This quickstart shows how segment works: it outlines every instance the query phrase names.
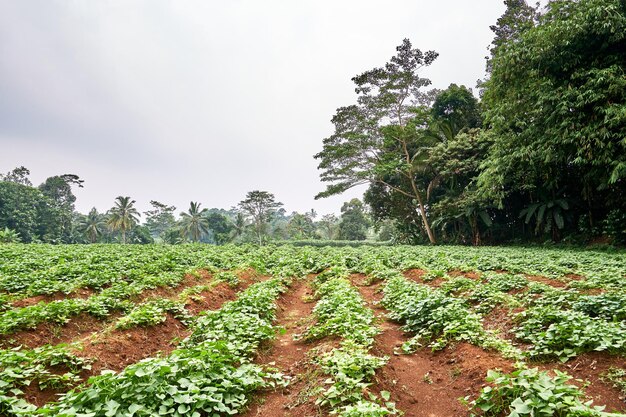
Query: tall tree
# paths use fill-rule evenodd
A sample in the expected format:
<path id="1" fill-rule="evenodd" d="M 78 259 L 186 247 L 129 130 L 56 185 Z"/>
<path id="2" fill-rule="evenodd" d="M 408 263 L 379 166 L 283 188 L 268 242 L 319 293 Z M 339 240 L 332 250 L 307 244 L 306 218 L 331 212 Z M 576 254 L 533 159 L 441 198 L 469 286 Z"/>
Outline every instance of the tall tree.
<path id="1" fill-rule="evenodd" d="M 357 104 L 338 109 L 331 122 L 335 125 L 335 133 L 324 141 L 323 150 L 314 157 L 321 160 L 318 168 L 323 171 L 320 176 L 322 181 L 331 183 L 324 192 L 318 193 L 316 199 L 342 193 L 348 189 L 361 184 L 375 184 L 408 197 L 414 211 L 419 214 L 425 231 L 432 244 L 436 242 L 428 218 L 426 200 L 426 184 L 419 180 L 422 160 L 427 156 L 424 151 L 430 141 L 422 132 L 426 118 L 423 110 L 419 110 L 419 102 L 423 94 L 421 89 L 429 85 L 431 80 L 419 77 L 418 71 L 423 67 L 431 64 L 439 55 L 433 51 L 424 52 L 413 48 L 409 40 L 405 39 L 396 49 L 398 53 L 383 67 L 373 69 L 353 78 L 356 85 Z"/>
<path id="2" fill-rule="evenodd" d="M 88 238 L 91 243 L 96 243 L 99 237 L 101 236 L 106 225 L 105 217 L 99 213 L 95 207 L 90 210 L 88 214 L 82 217 L 79 222 L 79 228 L 82 233 Z"/>
<path id="3" fill-rule="evenodd" d="M 194 201 L 190 202 L 190 207 L 187 212 L 181 212 L 181 224 L 183 236 L 189 237 L 194 242 L 199 242 L 202 236 L 208 233 L 209 227 L 209 223 L 206 217 L 208 211 L 206 208 L 200 209 L 201 204 Z"/>
<path id="4" fill-rule="evenodd" d="M 247 226 L 246 221 L 245 215 L 241 212 L 237 212 L 234 219 L 231 223 L 232 224 L 231 239 L 235 240 L 243 236 Z"/>
<path id="5" fill-rule="evenodd" d="M 459 243 L 468 243 L 470 233 L 474 244 L 479 244 L 481 240 L 481 231 L 492 224 L 489 209 L 493 206 L 488 200 L 480 199 L 476 192 L 475 180 L 480 171 L 480 165 L 488 153 L 493 143 L 493 136 L 490 131 L 478 129 L 472 129 L 463 132 L 448 140 L 442 142 L 431 149 L 428 163 L 437 174 L 437 186 L 431 189 L 433 224 L 447 240 Z"/>
<path id="6" fill-rule="evenodd" d="M 109 210 L 108 223 L 109 226 L 112 230 L 121 232 L 122 239 L 122 243 L 126 244 L 126 233 L 132 229 L 138 222 L 139 217 L 141 216 L 134 206 L 135 200 L 131 200 L 129 197 L 117 196 L 114 207 Z"/>
<path id="7" fill-rule="evenodd" d="M 0 181 L 0 229 L 8 228 L 18 233 L 22 241 L 26 243 L 41 241 L 48 243 L 63 243 L 62 214 L 51 200 L 37 189 L 14 181 Z"/>
<path id="8" fill-rule="evenodd" d="M 338 234 L 338 225 L 339 221 L 337 217 L 333 214 L 326 214 L 317 222 L 318 232 L 323 238 L 330 240 L 336 239 Z"/>
<path id="9" fill-rule="evenodd" d="M 76 186 L 82 189 L 84 181 L 74 174 L 65 174 L 50 177 L 45 180 L 38 188 L 41 192 L 51 200 L 61 216 L 61 221 L 60 225 L 63 232 L 62 240 L 67 243 L 71 241 L 72 227 L 72 223 L 74 215 L 74 205 L 76 198 L 71 187 Z"/>
<path id="10" fill-rule="evenodd" d="M 233 230 L 233 227 L 226 215 L 215 211 L 211 211 L 206 217 L 208 224 L 208 228 L 212 233 L 214 242 L 219 245 L 227 243 L 230 239 L 231 234 Z"/>
<path id="11" fill-rule="evenodd" d="M 369 226 L 369 221 L 366 215 L 364 205 L 360 200 L 356 198 L 344 203 L 341 209 L 341 217 L 339 225 L 339 235 L 340 239 L 351 240 L 365 240 L 367 236 L 367 230 Z"/>
<path id="12" fill-rule="evenodd" d="M 79 176 L 72 174 L 64 174 L 47 178 L 45 182 L 38 187 L 41 192 L 52 200 L 61 209 L 71 212 L 74 210 L 74 205 L 76 198 L 72 191 L 72 186 L 76 186 L 79 188 L 83 188 L 84 180 L 80 179 Z"/>
<path id="13" fill-rule="evenodd" d="M 248 192 L 245 199 L 240 202 L 238 206 L 242 212 L 250 218 L 253 224 L 256 235 L 260 246 L 262 245 L 264 236 L 267 234 L 267 225 L 274 213 L 276 211 L 283 205 L 281 202 L 277 202 L 274 195 L 268 192 L 255 190 Z"/>
<path id="14" fill-rule="evenodd" d="M 290 239 L 307 239 L 312 238 L 315 230 L 315 227 L 311 216 L 312 214 L 310 211 L 305 214 L 294 212 L 291 217 L 287 225 L 287 229 Z"/>
<path id="15" fill-rule="evenodd" d="M 527 30 L 534 27 L 539 16 L 538 10 L 539 2 L 534 7 L 529 5 L 526 0 L 505 0 L 504 3 L 506 7 L 505 11 L 502 16 L 498 19 L 495 25 L 489 27 L 494 34 L 494 38 L 489 48 L 490 56 L 486 57 L 487 63 L 487 72 L 490 74 L 492 70 L 492 61 L 498 50 L 504 44 L 515 41 Z"/>
<path id="16" fill-rule="evenodd" d="M 481 118 L 477 99 L 473 95 L 471 90 L 462 85 L 451 84 L 447 89 L 440 92 L 436 97 L 432 106 L 432 113 L 434 122 L 440 125 L 440 130 L 445 125 L 449 126 L 451 130 L 451 136 L 454 136 L 463 129 L 479 128 L 481 124 Z"/>
<path id="17" fill-rule="evenodd" d="M 146 217 L 145 226 L 149 229 L 152 236 L 162 238 L 167 231 L 175 226 L 176 220 L 173 213 L 175 212 L 176 208 L 175 206 L 169 206 L 158 201 L 152 200 L 150 202 L 152 209 L 143 213 Z"/>
<path id="18" fill-rule="evenodd" d="M 12 182 L 15 183 L 28 186 L 32 186 L 32 183 L 29 178 L 30 172 L 26 167 L 20 166 L 10 171 L 5 174 L 0 174 L 0 181 Z"/>

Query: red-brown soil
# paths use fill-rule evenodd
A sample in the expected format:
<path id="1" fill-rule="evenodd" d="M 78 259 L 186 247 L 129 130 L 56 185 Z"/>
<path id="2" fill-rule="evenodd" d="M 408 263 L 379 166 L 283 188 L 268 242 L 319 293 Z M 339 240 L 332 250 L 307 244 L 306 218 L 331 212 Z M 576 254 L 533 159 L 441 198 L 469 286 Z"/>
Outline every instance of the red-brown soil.
<path id="1" fill-rule="evenodd" d="M 562 288 L 566 286 L 566 283 L 557 280 L 542 276 L 534 275 L 524 274 L 526 278 L 530 280 L 531 281 L 537 282 L 549 285 L 556 288 Z"/>
<path id="2" fill-rule="evenodd" d="M 11 303 L 12 308 L 20 308 L 35 305 L 41 302 L 48 302 L 57 301 L 65 299 L 71 299 L 76 298 L 85 299 L 89 297 L 94 294 L 94 290 L 87 288 L 79 288 L 67 294 L 61 293 L 56 293 L 48 295 L 39 295 L 25 298 L 17 300 Z"/>
<path id="3" fill-rule="evenodd" d="M 220 308 L 225 302 L 233 300 L 237 297 L 237 293 L 250 285 L 250 281 L 242 282 L 236 287 L 232 287 L 227 284 L 222 282 L 211 288 L 189 298 L 186 302 L 186 308 L 192 315 L 196 315 L 205 310 L 215 310 Z"/>
<path id="4" fill-rule="evenodd" d="M 211 282 L 212 278 L 211 274 L 204 270 L 199 270 L 194 274 L 186 274 L 181 282 L 174 287 L 170 286 L 162 286 L 152 289 L 148 289 L 143 291 L 135 297 L 134 296 L 133 301 L 138 302 L 146 299 L 158 297 L 161 298 L 175 297 L 184 289 L 198 285 L 207 284 Z"/>
<path id="5" fill-rule="evenodd" d="M 448 271 L 448 275 L 452 277 L 458 277 L 460 276 L 468 278 L 474 280 L 479 280 L 480 278 L 480 274 L 474 271 L 463 271 L 456 269 L 457 270 L 452 270 Z"/>
<path id="6" fill-rule="evenodd" d="M 397 324 L 384 319 L 381 325 L 382 332 L 377 338 L 374 350 L 376 354 L 391 356 L 388 364 L 377 373 L 377 388 L 391 392 L 398 408 L 404 411 L 407 417 L 459 416 L 468 414 L 467 410 L 457 399 L 469 395 L 473 400 L 485 385 L 484 380 L 488 369 L 499 369 L 504 372 L 514 371 L 513 363 L 501 357 L 498 353 L 486 351 L 478 347 L 464 343 L 434 353 L 427 349 L 420 350 L 410 355 L 394 355 L 394 351 L 408 338 Z M 605 405 L 608 412 L 626 412 L 626 401 L 621 391 L 608 382 L 602 381 L 601 376 L 612 367 L 626 368 L 626 358 L 609 355 L 603 352 L 594 352 L 581 355 L 564 364 L 558 363 L 544 364 L 538 365 L 542 369 L 548 370 L 557 369 L 566 372 L 575 378 L 590 383 L 584 390 L 595 405 Z M 512 340 L 513 336 L 509 332 L 513 324 L 510 316 L 520 309 L 511 311 L 504 307 L 498 307 L 484 318 L 485 327 L 489 329 L 499 329 L 502 337 Z M 383 311 L 376 304 L 382 297 L 380 292 L 381 284 L 358 288 L 362 295 L 370 305 L 382 315 Z M 585 383 L 572 381 L 581 386 Z"/>
<path id="7" fill-rule="evenodd" d="M 295 336 L 303 332 L 308 325 L 307 320 L 311 315 L 315 302 L 306 302 L 314 293 L 308 284 L 308 280 L 294 281 L 292 288 L 279 299 L 277 319 L 277 324 L 285 329 L 285 333 L 279 334 L 267 352 L 260 353 L 255 362 L 262 364 L 269 364 L 291 378 L 291 384 L 286 388 L 260 394 L 251 404 L 250 408 L 241 416 L 246 417 L 269 416 L 301 417 L 306 416 L 316 416 L 318 411 L 316 406 L 307 401 L 299 401 L 299 396 L 306 386 L 307 381 L 303 377 L 309 373 L 307 354 L 313 346 L 313 344 L 293 339 Z"/>
<path id="8" fill-rule="evenodd" d="M 498 368 L 507 372 L 513 369 L 513 364 L 494 352 L 488 352 L 472 345 L 462 343 L 439 352 L 433 352 L 427 347 L 410 355 L 394 354 L 408 338 L 399 325 L 384 318 L 384 310 L 376 304 L 381 299 L 380 284 L 367 287 L 359 287 L 361 294 L 382 320 L 380 327 L 382 332 L 376 339 L 373 352 L 378 355 L 385 355 L 390 358 L 387 364 L 377 372 L 374 391 L 385 390 L 391 392 L 392 400 L 396 402 L 396 407 L 404 412 L 406 417 L 438 417 L 461 416 L 469 414 L 466 407 L 460 403 L 459 398 L 478 395 L 483 386 L 487 370 Z"/>
<path id="9" fill-rule="evenodd" d="M 498 306 L 483 317 L 483 326 L 488 330 L 497 330 L 501 338 L 509 340 L 514 340 L 514 335 L 511 330 L 516 326 L 513 319 L 516 314 L 524 310 L 520 307 L 513 309 L 503 306 Z"/>
<path id="10" fill-rule="evenodd" d="M 403 275 L 408 279 L 410 279 L 417 282 L 422 283 L 422 278 L 427 272 L 423 270 L 419 269 L 410 269 L 405 271 L 404 270 Z"/>
<path id="11" fill-rule="evenodd" d="M 527 274 L 523 274 L 527 279 L 531 281 L 545 284 L 557 288 L 562 288 L 567 286 L 567 283 L 565 282 L 549 278 L 544 276 L 538 275 Z M 493 270 L 493 272 L 500 273 L 509 273 L 509 271 L 503 270 Z M 571 274 L 564 276 L 570 280 L 574 279 L 572 277 L 577 275 Z"/>
<path id="12" fill-rule="evenodd" d="M 572 274 L 566 274 L 564 277 L 570 280 L 578 281 L 586 279 L 585 278 L 585 277 L 581 275 L 570 273 Z"/>
<path id="13" fill-rule="evenodd" d="M 0 347 L 13 347 L 21 345 L 30 348 L 39 347 L 48 344 L 54 345 L 62 343 L 68 343 L 81 338 L 98 332 L 105 328 L 116 316 L 111 316 L 105 321 L 99 319 L 86 313 L 82 313 L 70 319 L 67 324 L 45 323 L 40 323 L 37 328 L 19 331 L 15 333 L 3 336 L 0 342 Z"/>
<path id="14" fill-rule="evenodd" d="M 49 388 L 44 389 L 40 390 L 36 381 L 32 381 L 30 385 L 21 389 L 24 393 L 23 398 L 27 401 L 39 407 L 43 406 L 47 403 L 52 402 L 57 400 L 59 395 L 63 394 L 63 391 L 56 390 Z"/>
<path id="15" fill-rule="evenodd" d="M 69 343 L 100 332 L 116 318 L 119 314 L 114 314 L 105 320 L 101 320 L 86 313 L 82 313 L 69 319 L 67 323 L 62 325 L 44 322 L 39 324 L 33 329 L 20 330 L 12 334 L 6 335 L 0 340 L 0 347 L 12 347 L 22 345 L 29 348 L 34 348 L 49 344 Z M 177 287 L 160 287 L 145 291 L 133 298 L 133 302 L 140 302 L 149 298 L 160 297 L 174 297 L 184 289 L 195 285 L 206 284 L 211 281 L 211 276 L 205 271 L 198 271 L 200 278 L 190 274 L 185 276 L 182 282 Z M 87 289 L 82 289 L 75 294 L 80 294 L 80 298 L 85 298 L 94 293 Z M 61 299 L 65 296 L 56 294 L 54 299 Z M 72 298 L 71 294 L 68 298 Z"/>
<path id="16" fill-rule="evenodd" d="M 129 365 L 145 358 L 155 356 L 159 353 L 166 355 L 176 348 L 178 341 L 186 337 L 189 333 L 185 326 L 178 320 L 168 315 L 164 322 L 154 326 L 144 327 L 135 327 L 125 330 L 114 330 L 83 341 L 83 348 L 75 352 L 77 355 L 95 360 L 94 361 L 90 375 L 98 375 L 103 369 L 120 371 Z"/>
<path id="17" fill-rule="evenodd" d="M 34 380 L 27 387 L 20 387 L 24 393 L 23 398 L 27 401 L 39 407 L 51 402 L 58 400 L 59 396 L 66 392 L 68 389 L 60 389 L 48 388 L 40 389 L 38 381 Z M 60 375 L 69 372 L 69 368 L 59 365 L 48 368 L 50 372 Z M 87 378 L 87 371 L 84 371 L 81 375 L 83 379 Z"/>
<path id="18" fill-rule="evenodd" d="M 442 277 L 438 277 L 432 280 L 424 280 L 423 277 L 427 272 L 419 269 L 411 269 L 403 272 L 404 277 L 415 282 L 428 285 L 432 287 L 438 287 L 442 285 L 446 280 L 446 279 Z"/>

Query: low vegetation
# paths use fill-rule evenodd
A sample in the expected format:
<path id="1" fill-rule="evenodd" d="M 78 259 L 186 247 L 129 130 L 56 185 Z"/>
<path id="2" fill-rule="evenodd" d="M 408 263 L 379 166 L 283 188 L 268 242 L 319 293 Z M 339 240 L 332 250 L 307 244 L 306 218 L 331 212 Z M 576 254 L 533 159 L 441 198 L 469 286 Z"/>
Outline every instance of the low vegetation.
<path id="1" fill-rule="evenodd" d="M 268 348 L 281 329 L 276 306 L 295 280 L 305 280 L 314 291 L 309 301 L 316 302 L 295 342 L 309 347 L 308 364 L 314 371 L 305 393 L 295 393 L 322 413 L 344 416 L 381 416 L 423 412 L 420 404 L 398 401 L 403 390 L 385 378 L 395 357 L 438 358 L 472 345 L 476 352 L 466 359 L 491 358 L 474 378 L 484 379 L 484 387 L 456 382 L 466 389 L 462 395 L 470 415 L 602 415 L 608 411 L 624 411 L 622 362 L 626 352 L 626 333 L 623 320 L 626 285 L 626 255 L 622 252 L 530 248 L 408 247 L 211 246 L 205 245 L 159 246 L 97 245 L 90 246 L 4 245 L 0 247 L 0 284 L 3 303 L 0 320 L 3 337 L 0 352 L 0 412 L 6 416 L 205 415 L 231 415 L 244 412 L 248 405 L 276 387 L 291 386 L 299 379 L 283 375 L 289 370 L 264 362 L 258 352 Z M 155 335 L 170 324 L 182 329 L 167 345 L 152 347 L 150 338 L 140 339 L 153 356 L 120 367 L 121 371 L 103 369 L 98 356 L 89 356 L 90 349 L 145 331 Z M 380 354 L 379 340 L 395 322 L 406 336 L 392 354 Z M 46 334 L 52 329 L 71 344 L 19 346 L 25 335 Z M 208 293 L 221 297 L 228 290 L 237 298 L 215 309 L 196 310 Z M 463 381 L 462 363 L 453 358 L 439 364 L 452 381 Z M 417 378 L 424 384 L 450 389 L 434 369 Z M 589 357 L 606 364 L 601 372 L 584 365 L 562 367 Z M 88 333 L 72 333 L 84 316 L 92 319 Z M 589 382 L 580 384 L 565 373 L 570 369 Z M 377 288 L 374 299 L 366 288 Z M 111 280 L 108 286 L 99 273 Z"/>

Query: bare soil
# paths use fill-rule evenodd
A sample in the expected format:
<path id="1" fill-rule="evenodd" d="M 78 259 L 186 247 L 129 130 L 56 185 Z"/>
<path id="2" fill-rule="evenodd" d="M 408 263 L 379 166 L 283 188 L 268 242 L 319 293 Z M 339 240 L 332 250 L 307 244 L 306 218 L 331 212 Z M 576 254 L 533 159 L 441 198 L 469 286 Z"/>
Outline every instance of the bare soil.
<path id="1" fill-rule="evenodd" d="M 513 309 L 503 306 L 498 306 L 483 317 L 483 326 L 488 330 L 495 330 L 499 332 L 499 336 L 510 341 L 516 340 L 512 331 L 515 325 L 513 318 L 516 314 L 524 310 L 523 308 L 517 308 Z"/>
<path id="2" fill-rule="evenodd" d="M 415 282 L 422 284 L 428 285 L 432 287 L 440 287 L 446 280 L 442 277 L 438 277 L 432 280 L 424 280 L 423 277 L 427 272 L 419 269 L 411 269 L 403 272 L 404 277 Z"/>
<path id="3" fill-rule="evenodd" d="M 292 381 L 287 388 L 262 393 L 253 400 L 248 410 L 241 415 L 244 417 L 269 416 L 301 417 L 317 415 L 319 411 L 317 407 L 302 397 L 307 385 L 306 375 L 310 375 L 311 369 L 308 364 L 309 360 L 307 355 L 315 344 L 293 339 L 306 329 L 315 303 L 308 300 L 314 295 L 307 279 L 293 282 L 292 288 L 279 299 L 278 305 L 277 324 L 285 329 L 284 333 L 278 335 L 274 343 L 269 346 L 267 351 L 260 353 L 256 359 L 257 363 L 273 366 L 286 375 L 290 377 Z"/>
<path id="4" fill-rule="evenodd" d="M 147 357 L 153 357 L 159 354 L 166 355 L 176 348 L 178 342 L 188 336 L 189 332 L 181 322 L 168 314 L 164 322 L 154 326 L 144 327 L 135 327 L 125 330 L 113 330 L 109 332 L 102 333 L 95 337 L 84 340 L 82 349 L 75 351 L 77 355 L 94 360 L 89 376 L 99 374 L 104 370 L 120 371 L 129 365 Z"/>
<path id="5" fill-rule="evenodd" d="M 105 369 L 119 371 L 131 364 L 145 358 L 159 355 L 167 355 L 177 347 L 180 341 L 189 335 L 189 330 L 180 321 L 168 314 L 164 322 L 154 326 L 144 327 L 135 327 L 123 330 L 113 330 L 95 335 L 83 340 L 83 349 L 76 352 L 77 354 L 94 360 L 93 367 L 91 374 L 98 374 Z M 192 314 L 196 315 L 205 310 L 217 310 L 226 302 L 236 299 L 238 293 L 250 285 L 251 280 L 245 280 L 234 288 L 224 283 L 220 283 L 209 290 L 201 293 L 192 299 L 186 307 Z"/>
<path id="6" fill-rule="evenodd" d="M 474 280 L 479 280 L 481 275 L 477 272 L 473 271 L 463 271 L 456 269 L 457 270 L 452 270 L 448 271 L 448 275 L 452 277 L 458 277 L 460 276 L 468 278 Z"/>
<path id="7" fill-rule="evenodd" d="M 376 338 L 372 353 L 389 357 L 388 363 L 377 372 L 371 391 L 391 391 L 391 399 L 406 417 L 436 417 L 467 416 L 469 412 L 459 399 L 466 397 L 475 399 L 485 385 L 487 371 L 494 368 L 508 373 L 514 370 L 513 363 L 497 354 L 466 343 L 458 343 L 436 353 L 425 347 L 412 354 L 398 354 L 399 348 L 409 337 L 398 324 L 386 318 L 386 311 L 378 304 L 382 298 L 382 283 L 369 284 L 368 275 L 354 274 L 350 278 L 368 305 L 376 314 L 381 332 Z M 313 293 L 308 280 L 295 280 L 291 287 L 278 301 L 277 324 L 284 329 L 273 342 L 264 347 L 254 362 L 272 367 L 292 378 L 289 387 L 259 393 L 242 417 L 272 416 L 299 417 L 316 417 L 325 415 L 324 411 L 314 404 L 315 398 L 310 391 L 325 379 L 311 362 L 311 356 L 338 346 L 336 339 L 311 343 L 295 340 L 312 323 Z M 75 353 L 94 360 L 93 369 L 81 376 L 85 379 L 107 369 L 119 371 L 143 358 L 169 354 L 189 332 L 181 322 L 169 315 L 165 321 L 157 326 L 104 331 L 110 322 L 100 321 L 87 314 L 81 314 L 62 327 L 43 323 L 36 329 L 15 333 L 7 345 L 23 344 L 30 347 L 81 340 L 84 347 Z M 626 358 L 599 352 L 580 355 L 566 363 L 528 364 L 546 370 L 561 370 L 580 380 L 571 382 L 583 387 L 595 405 L 605 405 L 608 412 L 626 412 L 626 401 L 620 391 L 602 380 L 602 375 L 612 367 L 626 368 Z M 241 282 L 237 289 L 221 283 L 189 300 L 186 308 L 193 314 L 220 308 L 225 302 L 235 299 L 239 291 L 262 278 L 252 271 L 243 271 L 239 274 Z M 516 311 L 498 307 L 484 317 L 485 328 L 499 330 L 502 337 L 512 340 L 512 316 Z M 200 279 L 190 275 L 176 288 L 159 288 L 142 295 L 142 299 L 150 297 L 173 297 L 186 287 L 210 282 L 210 275 L 204 274 Z M 56 399 L 61 392 L 49 389 L 40 390 L 34 380 L 24 391 L 27 400 L 39 406 Z M 406 278 L 436 287 L 443 282 L 441 278 L 428 282 L 422 281 L 423 271 L 415 269 L 404 272 Z M 558 287 L 566 286 L 563 282 L 539 276 L 526 276 L 531 280 Z M 459 275 L 475 274 L 458 271 Z M 477 273 L 468 278 L 479 279 Z"/>
<path id="8" fill-rule="evenodd" d="M 532 281 L 549 285 L 556 288 L 562 288 L 566 286 L 566 283 L 557 280 L 542 276 L 536 275 L 534 275 L 524 274 L 526 278 Z"/>
<path id="9" fill-rule="evenodd" d="M 373 350 L 375 354 L 389 356 L 388 364 L 377 372 L 375 390 L 383 390 L 391 392 L 392 400 L 396 402 L 396 407 L 404 412 L 406 417 L 443 417 L 467 415 L 467 408 L 458 400 L 469 395 L 476 396 L 484 385 L 484 378 L 488 370 L 497 368 L 507 372 L 513 369 L 512 363 L 494 352 L 489 352 L 469 344 L 462 343 L 434 353 L 427 347 L 409 355 L 396 353 L 404 342 L 409 338 L 398 323 L 394 323 L 385 317 L 385 310 L 377 304 L 382 299 L 381 283 L 370 286 L 357 287 L 370 308 L 374 309 L 381 321 L 380 326 L 382 331 L 376 339 Z"/>
<path id="10" fill-rule="evenodd" d="M 74 299 L 78 298 L 85 299 L 89 297 L 95 293 L 92 289 L 86 288 L 79 288 L 67 294 L 63 293 L 56 293 L 48 295 L 40 295 L 29 297 L 14 301 L 11 304 L 12 308 L 20 308 L 35 305 L 41 302 L 48 302 L 57 301 L 65 299 Z"/>
<path id="11" fill-rule="evenodd" d="M 120 315 L 115 313 L 103 320 L 86 313 L 82 313 L 74 317 L 70 318 L 68 322 L 64 324 L 49 323 L 45 322 L 38 325 L 33 329 L 20 330 L 12 334 L 6 335 L 0 340 L 0 347 L 13 347 L 21 345 L 30 348 L 39 347 L 48 344 L 70 343 L 101 332 L 114 320 Z M 211 275 L 202 269 L 197 277 L 188 273 L 177 287 L 161 287 L 147 290 L 133 298 L 133 302 L 140 302 L 147 299 L 157 297 L 174 297 L 184 289 L 193 286 L 211 282 Z M 52 301 L 67 298 L 87 298 L 94 293 L 88 289 L 81 289 L 75 293 L 80 295 L 76 297 L 55 294 L 52 299 L 45 298 L 51 296 L 38 296 L 33 298 L 42 297 L 39 301 Z M 32 305 L 37 304 L 31 298 Z M 248 280 L 242 285 L 247 285 Z"/>
<path id="12" fill-rule="evenodd" d="M 62 343 L 69 343 L 73 341 L 101 331 L 113 320 L 119 315 L 112 315 L 105 320 L 101 320 L 87 313 L 82 313 L 70 319 L 67 324 L 45 323 L 41 323 L 33 329 L 22 330 L 15 333 L 3 336 L 0 340 L 0 347 L 5 348 L 20 346 L 31 348 L 39 347 L 48 344 L 54 345 Z"/>

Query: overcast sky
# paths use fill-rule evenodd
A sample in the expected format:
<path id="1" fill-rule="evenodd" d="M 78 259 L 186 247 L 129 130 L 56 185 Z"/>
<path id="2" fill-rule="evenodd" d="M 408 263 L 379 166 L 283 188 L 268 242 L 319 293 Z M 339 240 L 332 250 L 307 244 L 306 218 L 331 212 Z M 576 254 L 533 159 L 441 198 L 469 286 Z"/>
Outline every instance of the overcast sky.
<path id="1" fill-rule="evenodd" d="M 438 89 L 454 83 L 475 87 L 476 80 L 484 76 L 484 58 L 493 33 L 488 29 L 505 10 L 501 0 L 315 1 L 207 1 L 124 0 L 108 1 L 0 0 L 0 173 L 21 165 L 28 167 L 35 185 L 54 174 L 75 173 L 85 180 L 85 188 L 77 191 L 77 209 L 85 213 L 93 206 L 104 212 L 118 195 L 130 195 L 143 212 L 152 198 L 185 210 L 192 199 L 208 207 L 231 208 L 250 190 L 259 189 L 273 192 L 289 212 L 316 209 L 319 213 L 338 212 L 342 202 L 363 192 L 358 189 L 337 197 L 316 201 L 312 197 L 322 189 L 313 155 L 321 150 L 323 138 L 332 133 L 331 119 L 337 107 L 355 102 L 352 76 L 385 63 L 405 37 L 422 50 L 436 50 L 441 56 L 424 73 Z"/>

